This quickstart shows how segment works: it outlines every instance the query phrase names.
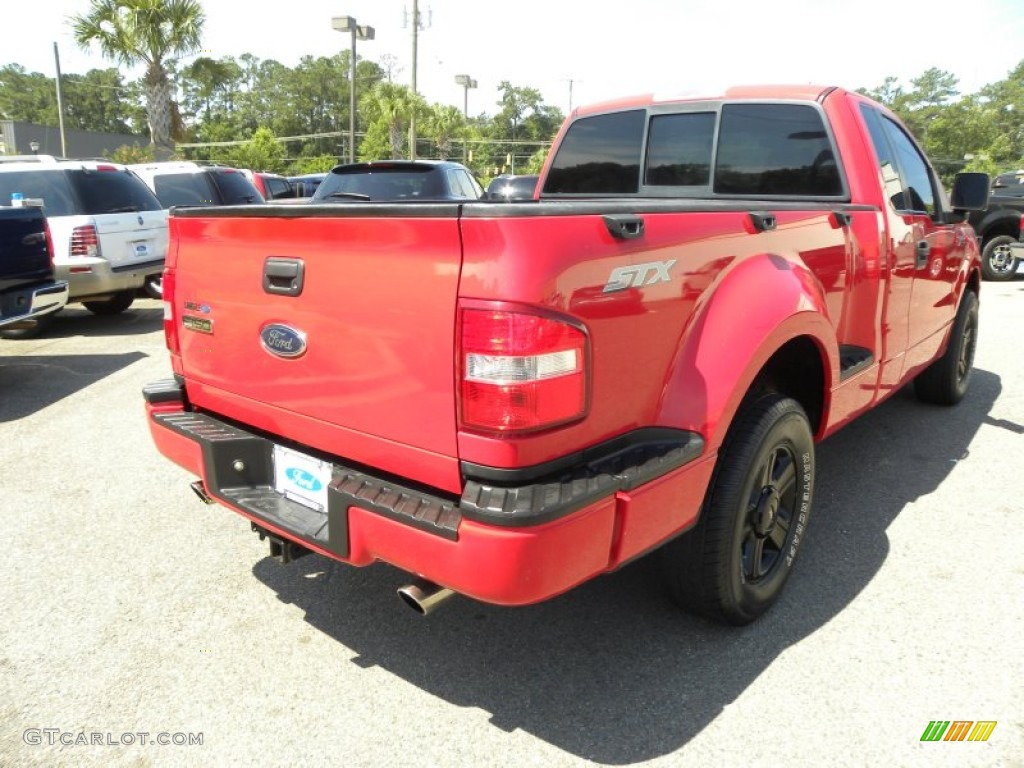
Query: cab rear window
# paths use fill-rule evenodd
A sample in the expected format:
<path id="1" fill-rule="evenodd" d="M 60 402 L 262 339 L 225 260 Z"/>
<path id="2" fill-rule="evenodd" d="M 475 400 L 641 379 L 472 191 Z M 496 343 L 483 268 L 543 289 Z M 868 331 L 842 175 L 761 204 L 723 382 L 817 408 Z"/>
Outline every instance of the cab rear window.
<path id="1" fill-rule="evenodd" d="M 634 195 L 688 197 L 742 196 L 747 197 L 842 197 L 844 186 L 832 144 L 820 110 L 809 104 L 777 103 L 728 103 L 715 106 L 705 102 L 697 109 L 667 112 L 660 107 L 650 115 L 642 109 L 581 118 L 569 127 L 548 172 L 543 194 L 604 195 Z"/>

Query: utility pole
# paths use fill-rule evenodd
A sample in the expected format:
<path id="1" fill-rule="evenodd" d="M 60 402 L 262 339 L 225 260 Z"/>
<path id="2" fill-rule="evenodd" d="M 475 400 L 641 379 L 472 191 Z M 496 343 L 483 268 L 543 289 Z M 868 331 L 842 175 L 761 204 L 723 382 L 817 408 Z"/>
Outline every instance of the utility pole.
<path id="1" fill-rule="evenodd" d="M 418 34 L 421 28 L 426 29 L 428 25 L 421 25 L 418 7 L 418 0 L 413 0 L 411 21 L 412 31 L 412 73 L 411 84 L 413 96 L 417 95 L 417 70 L 418 48 Z M 412 160 L 416 160 L 416 134 L 415 111 L 410 115 L 409 142 L 409 155 Z"/>
<path id="2" fill-rule="evenodd" d="M 56 69 L 56 93 L 58 112 L 59 129 L 61 144 L 61 157 L 67 157 L 66 138 L 64 120 L 63 98 L 62 91 L 62 81 L 59 56 L 58 47 L 55 41 L 53 45 Z"/>

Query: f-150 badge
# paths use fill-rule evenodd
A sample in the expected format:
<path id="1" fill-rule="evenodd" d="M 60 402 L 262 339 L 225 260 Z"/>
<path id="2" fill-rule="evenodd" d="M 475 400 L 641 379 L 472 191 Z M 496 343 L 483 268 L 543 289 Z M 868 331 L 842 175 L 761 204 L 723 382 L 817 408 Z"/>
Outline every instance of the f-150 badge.
<path id="1" fill-rule="evenodd" d="M 633 287 L 638 288 L 671 281 L 669 271 L 675 264 L 677 260 L 673 259 L 665 261 L 653 262 L 621 267 L 613 269 L 602 293 L 609 293 L 623 290 Z"/>

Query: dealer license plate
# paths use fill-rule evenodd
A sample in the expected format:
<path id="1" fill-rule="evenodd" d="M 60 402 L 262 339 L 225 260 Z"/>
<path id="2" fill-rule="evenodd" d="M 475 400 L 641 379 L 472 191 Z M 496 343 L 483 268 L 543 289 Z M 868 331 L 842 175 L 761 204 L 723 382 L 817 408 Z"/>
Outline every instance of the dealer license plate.
<path id="1" fill-rule="evenodd" d="M 273 454 L 275 479 L 275 490 L 290 499 L 311 508 L 323 511 L 327 509 L 327 494 L 332 475 L 332 464 L 282 446 L 275 445 Z"/>

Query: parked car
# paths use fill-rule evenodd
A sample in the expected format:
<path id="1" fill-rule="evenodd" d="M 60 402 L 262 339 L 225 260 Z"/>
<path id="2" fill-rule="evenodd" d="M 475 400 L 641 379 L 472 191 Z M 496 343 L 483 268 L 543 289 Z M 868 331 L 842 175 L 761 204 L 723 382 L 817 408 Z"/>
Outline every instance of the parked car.
<path id="1" fill-rule="evenodd" d="M 136 292 L 148 278 L 162 274 L 168 241 L 167 211 L 148 187 L 124 165 L 104 161 L 60 160 L 50 156 L 35 156 L 31 159 L 0 163 L 0 201 L 8 202 L 20 196 L 25 202 L 41 206 L 47 218 L 53 242 L 55 279 L 69 283 L 69 302 L 79 302 L 96 314 L 117 314 L 131 306 Z"/>
<path id="2" fill-rule="evenodd" d="M 1024 253 L 1019 243 L 1024 232 L 1021 225 L 1024 209 L 1024 172 L 1016 171 L 999 174 L 993 181 L 988 205 L 984 210 L 970 212 L 968 220 L 975 231 L 981 246 L 982 274 L 985 279 L 999 281 L 1012 279 L 1017 273 Z"/>
<path id="3" fill-rule="evenodd" d="M 486 192 L 487 199 L 505 202 L 533 199 L 539 175 L 516 175 L 503 174 L 493 179 L 488 186 Z"/>
<path id="4" fill-rule="evenodd" d="M 1016 197 L 1024 197 L 1024 170 L 1018 170 L 997 175 L 993 180 L 992 189 L 992 194 L 1004 195 Z"/>
<path id="5" fill-rule="evenodd" d="M 448 161 L 420 160 L 416 161 L 388 160 L 341 165 L 335 167 L 321 183 L 313 197 L 312 202 L 335 202 L 340 200 L 373 201 L 475 200 L 483 197 L 484 190 L 467 168 L 459 163 Z"/>
<path id="6" fill-rule="evenodd" d="M 290 181 L 282 175 L 263 171 L 254 171 L 246 169 L 240 169 L 242 174 L 251 181 L 267 201 L 274 200 L 296 198 L 295 190 Z"/>
<path id="7" fill-rule="evenodd" d="M 40 332 L 53 315 L 66 304 L 68 296 L 67 282 L 53 280 L 53 259 L 52 244 L 45 216 L 41 208 L 19 206 L 20 199 L 11 207 L 0 206 L 0 338 L 28 338 Z"/>
<path id="8" fill-rule="evenodd" d="M 169 161 L 138 164 L 128 166 L 155 194 L 165 210 L 177 206 L 231 205 L 265 203 L 264 197 L 250 179 L 238 169 L 216 165 L 205 165 L 188 161 Z M 152 275 L 145 283 L 144 290 L 147 295 L 158 299 L 162 297 L 162 274 Z"/>
<path id="9" fill-rule="evenodd" d="M 288 177 L 287 178 L 292 187 L 295 197 L 300 198 L 309 198 L 313 196 L 317 188 L 327 174 L 325 173 L 315 173 Z"/>
<path id="10" fill-rule="evenodd" d="M 170 161 L 129 165 L 130 169 L 142 179 L 156 195 L 165 208 L 180 206 L 229 205 L 260 203 L 265 202 L 264 197 L 250 179 L 238 169 L 216 165 L 205 165 L 188 161 Z"/>

